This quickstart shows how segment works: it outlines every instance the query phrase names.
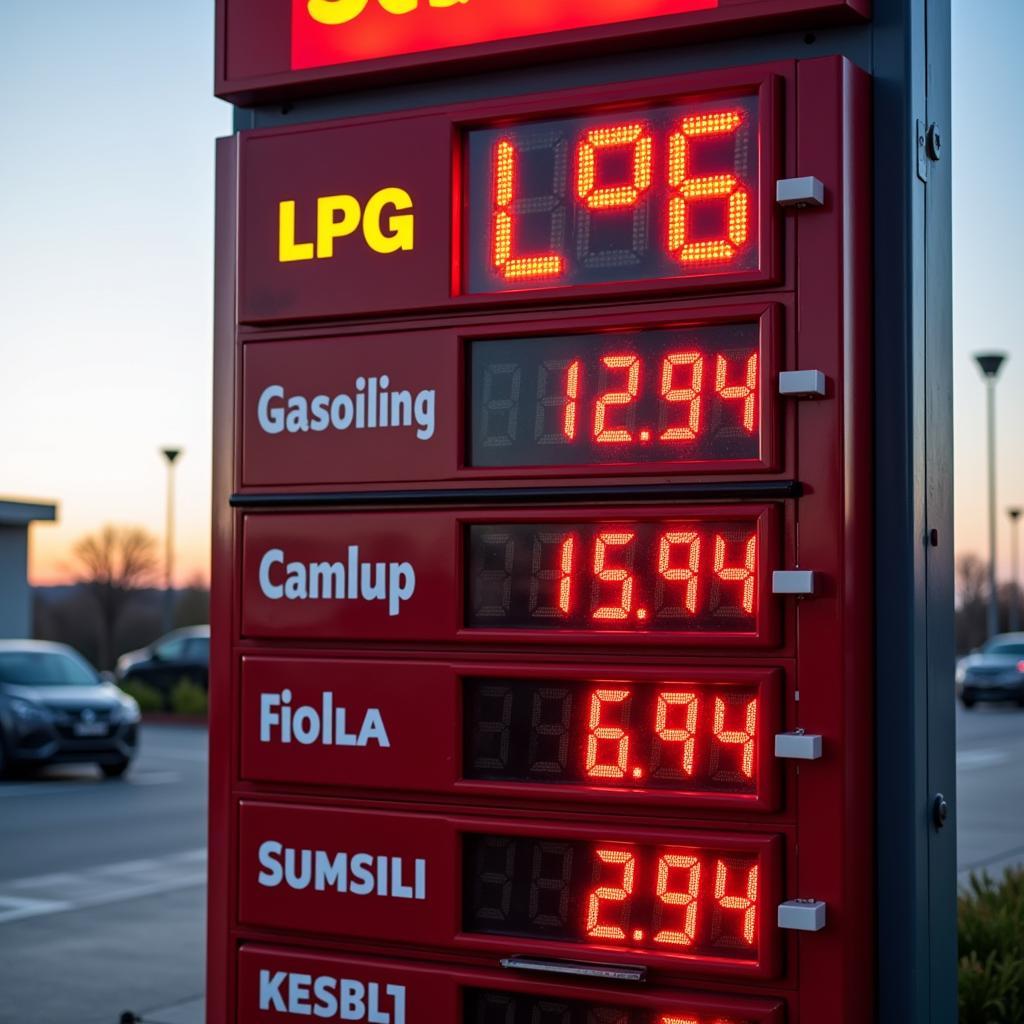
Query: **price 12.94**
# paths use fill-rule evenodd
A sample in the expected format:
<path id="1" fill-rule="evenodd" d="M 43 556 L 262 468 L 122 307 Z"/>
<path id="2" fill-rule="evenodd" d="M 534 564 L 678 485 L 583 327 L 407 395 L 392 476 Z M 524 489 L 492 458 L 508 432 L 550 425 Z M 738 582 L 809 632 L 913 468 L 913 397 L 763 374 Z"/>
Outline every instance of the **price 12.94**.
<path id="1" fill-rule="evenodd" d="M 758 324 L 741 324 L 543 338 L 477 341 L 470 344 L 470 464 L 479 467 L 603 465 L 657 462 L 732 464 L 760 459 L 762 452 L 761 408 L 763 365 Z"/>

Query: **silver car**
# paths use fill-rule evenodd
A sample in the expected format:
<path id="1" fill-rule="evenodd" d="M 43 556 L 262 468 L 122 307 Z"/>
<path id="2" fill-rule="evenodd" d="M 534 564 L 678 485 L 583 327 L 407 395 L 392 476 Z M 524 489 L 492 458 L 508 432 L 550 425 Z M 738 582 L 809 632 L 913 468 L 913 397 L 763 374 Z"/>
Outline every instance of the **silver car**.
<path id="1" fill-rule="evenodd" d="M 959 662 L 956 674 L 957 692 L 965 708 L 971 708 L 979 701 L 1016 701 L 1020 706 L 1024 706 L 1024 632 L 999 634 Z"/>

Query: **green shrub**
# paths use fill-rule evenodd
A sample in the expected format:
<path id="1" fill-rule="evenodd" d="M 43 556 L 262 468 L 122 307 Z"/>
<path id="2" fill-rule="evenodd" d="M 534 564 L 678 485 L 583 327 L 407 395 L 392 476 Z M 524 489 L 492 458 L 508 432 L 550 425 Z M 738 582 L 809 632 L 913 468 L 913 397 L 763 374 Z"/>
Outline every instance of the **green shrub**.
<path id="1" fill-rule="evenodd" d="M 959 992 L 960 1024 L 1024 1024 L 1024 868 L 1008 869 L 999 882 L 986 875 L 973 876 L 958 898 Z"/>
<path id="2" fill-rule="evenodd" d="M 160 691 L 154 687 L 138 679 L 129 677 L 120 684 L 120 688 L 134 698 L 137 702 L 141 712 L 164 711 L 164 698 Z"/>
<path id="3" fill-rule="evenodd" d="M 171 706 L 173 711 L 178 714 L 195 716 L 207 714 L 208 706 L 208 696 L 206 690 L 187 677 L 182 677 L 171 691 Z"/>

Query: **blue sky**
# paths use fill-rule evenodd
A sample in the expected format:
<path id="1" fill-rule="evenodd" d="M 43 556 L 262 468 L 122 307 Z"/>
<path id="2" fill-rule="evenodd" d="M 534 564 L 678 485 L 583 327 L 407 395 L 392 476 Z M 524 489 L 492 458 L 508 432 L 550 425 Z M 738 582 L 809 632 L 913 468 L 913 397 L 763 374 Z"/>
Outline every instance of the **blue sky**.
<path id="1" fill-rule="evenodd" d="M 230 108 L 212 97 L 213 0 L 176 0 L 170 5 L 133 0 L 3 0 L 0 4 L 0 86 L 6 99 L 0 114 L 4 154 L 0 164 L 0 217 L 6 242 L 0 249 L 0 367 L 0 494 L 60 500 L 61 522 L 35 527 L 32 575 L 40 583 L 67 577 L 73 541 L 108 521 L 142 524 L 162 535 L 166 469 L 157 449 L 166 443 L 185 447 L 178 471 L 180 577 L 206 576 L 209 545 L 213 141 L 230 130 Z M 958 548 L 983 551 L 985 543 L 983 389 L 969 353 L 981 348 L 1004 348 L 1012 354 L 999 387 L 1000 505 L 1024 502 L 1024 327 L 1018 323 L 1017 304 L 1024 289 L 1017 261 L 1024 221 L 1013 172 L 1024 164 L 1024 139 L 1015 129 L 1024 5 L 1017 0 L 985 0 L 982 20 L 975 0 L 954 0 L 954 123 L 945 149 L 954 169 L 956 440 Z M 1007 573 L 1007 521 L 1000 511 L 1001 561 Z"/>

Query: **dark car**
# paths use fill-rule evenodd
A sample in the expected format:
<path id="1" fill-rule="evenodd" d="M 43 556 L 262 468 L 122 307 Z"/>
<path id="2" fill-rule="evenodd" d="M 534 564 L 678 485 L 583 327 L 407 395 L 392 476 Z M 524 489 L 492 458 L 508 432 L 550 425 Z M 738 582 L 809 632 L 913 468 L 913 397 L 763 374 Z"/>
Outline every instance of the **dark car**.
<path id="1" fill-rule="evenodd" d="M 102 677 L 85 659 L 67 645 L 29 640 L 0 640 L 0 775 L 7 769 L 73 762 L 95 762 L 107 777 L 118 777 L 127 770 L 137 750 L 139 709 L 135 700 Z"/>
<path id="2" fill-rule="evenodd" d="M 963 706 L 970 709 L 979 701 L 1016 701 L 1020 706 L 1024 706 L 1024 633 L 1008 633 L 995 636 L 980 648 L 961 660 L 957 668 L 957 689 Z"/>
<path id="3" fill-rule="evenodd" d="M 119 682 L 141 682 L 156 689 L 166 697 L 182 679 L 186 678 L 205 689 L 208 685 L 210 636 L 210 626 L 203 625 L 178 629 L 162 637 L 147 647 L 126 653 L 119 658 L 116 667 L 116 677 Z"/>

